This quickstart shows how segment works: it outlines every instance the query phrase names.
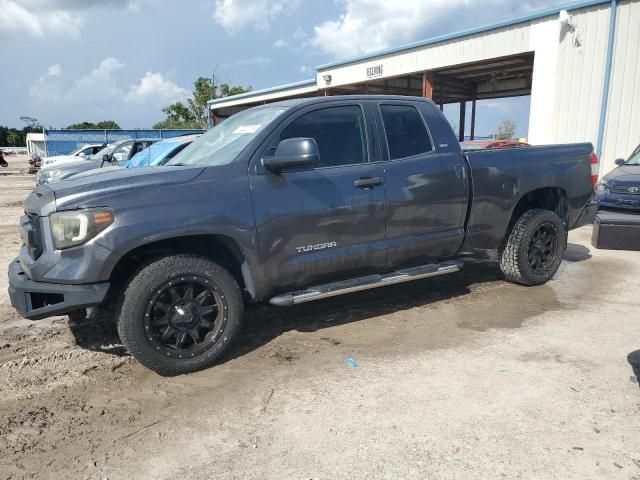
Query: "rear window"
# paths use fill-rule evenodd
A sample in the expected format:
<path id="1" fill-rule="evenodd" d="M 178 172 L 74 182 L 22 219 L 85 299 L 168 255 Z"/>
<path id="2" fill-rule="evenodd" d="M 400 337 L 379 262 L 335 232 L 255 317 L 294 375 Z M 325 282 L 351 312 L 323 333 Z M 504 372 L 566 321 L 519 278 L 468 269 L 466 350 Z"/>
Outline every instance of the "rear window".
<path id="1" fill-rule="evenodd" d="M 380 105 L 380 110 L 382 115 L 389 152 L 389 157 L 391 160 L 409 157 L 425 153 L 432 150 L 432 145 L 422 117 L 415 107 L 407 105 Z"/>

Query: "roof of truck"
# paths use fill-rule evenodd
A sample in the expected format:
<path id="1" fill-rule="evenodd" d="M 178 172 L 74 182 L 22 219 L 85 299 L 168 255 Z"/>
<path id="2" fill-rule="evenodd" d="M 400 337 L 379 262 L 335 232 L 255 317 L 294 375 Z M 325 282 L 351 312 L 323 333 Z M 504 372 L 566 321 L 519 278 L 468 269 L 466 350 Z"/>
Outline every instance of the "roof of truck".
<path id="1" fill-rule="evenodd" d="M 328 103 L 347 100 L 371 100 L 394 101 L 413 101 L 430 102 L 431 100 L 424 97 L 414 96 L 390 95 L 336 95 L 334 96 L 326 96 L 310 97 L 294 99 L 288 99 L 269 103 L 258 107 L 282 106 L 289 107 L 298 106 L 308 104 Z"/>

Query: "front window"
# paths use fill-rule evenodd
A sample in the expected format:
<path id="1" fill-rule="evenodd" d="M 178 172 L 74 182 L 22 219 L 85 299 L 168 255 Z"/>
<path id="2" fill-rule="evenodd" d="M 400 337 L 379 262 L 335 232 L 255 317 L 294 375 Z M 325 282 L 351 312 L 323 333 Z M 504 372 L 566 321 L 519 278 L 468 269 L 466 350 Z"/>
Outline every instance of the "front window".
<path id="1" fill-rule="evenodd" d="M 360 106 L 340 106 L 318 109 L 302 115 L 293 121 L 282 133 L 280 137 L 281 140 L 292 138 L 312 138 L 317 142 L 320 158 L 320 167 L 347 165 L 363 163 L 367 162 L 365 123 Z"/>
<path id="2" fill-rule="evenodd" d="M 636 149 L 636 150 L 627 161 L 625 165 L 629 165 L 640 166 L 640 147 Z"/>
<path id="3" fill-rule="evenodd" d="M 165 164 L 169 166 L 188 165 L 211 166 L 231 163 L 237 156 L 256 136 L 263 128 L 285 111 L 286 107 L 262 107 L 244 111 L 232 116 L 228 119 L 208 131 L 196 140 Z"/>

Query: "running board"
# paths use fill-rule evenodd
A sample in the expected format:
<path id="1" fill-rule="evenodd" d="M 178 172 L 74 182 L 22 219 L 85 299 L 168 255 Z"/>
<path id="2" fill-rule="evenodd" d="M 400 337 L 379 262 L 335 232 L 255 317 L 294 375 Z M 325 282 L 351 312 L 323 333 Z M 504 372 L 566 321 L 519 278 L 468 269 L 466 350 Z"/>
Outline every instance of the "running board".
<path id="1" fill-rule="evenodd" d="M 271 298 L 269 302 L 277 306 L 289 306 L 354 292 L 426 278 L 460 271 L 463 265 L 463 261 L 447 261 L 441 263 L 425 265 L 403 269 L 383 275 L 377 274 L 321 285 L 304 290 L 287 293 Z"/>

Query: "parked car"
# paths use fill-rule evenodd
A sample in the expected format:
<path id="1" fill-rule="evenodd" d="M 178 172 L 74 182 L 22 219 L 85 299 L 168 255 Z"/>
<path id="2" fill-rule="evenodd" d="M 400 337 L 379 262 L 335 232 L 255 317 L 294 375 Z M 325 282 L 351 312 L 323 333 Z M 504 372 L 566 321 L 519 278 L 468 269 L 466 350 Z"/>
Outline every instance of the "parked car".
<path id="1" fill-rule="evenodd" d="M 371 96 L 336 96 L 288 100 L 244 110 L 208 131 L 160 168 L 117 169 L 101 174 L 99 184 L 87 176 L 39 187 L 27 198 L 21 224 L 24 247 L 9 269 L 9 291 L 12 304 L 25 318 L 38 319 L 64 314 L 82 318 L 87 307 L 117 306 L 117 330 L 128 351 L 145 366 L 167 376 L 205 368 L 220 359 L 241 329 L 244 302 L 268 301 L 275 306 L 288 306 L 342 294 L 455 272 L 462 268 L 461 254 L 479 249 L 498 249 L 501 270 L 507 280 L 524 285 L 541 285 L 554 276 L 563 257 L 567 231 L 592 221 L 597 205 L 590 203 L 597 178 L 591 177 L 598 164 L 591 143 L 468 152 L 463 155 L 452 128 L 433 101 L 417 97 Z"/>
<path id="2" fill-rule="evenodd" d="M 81 146 L 67 155 L 62 155 L 47 157 L 43 158 L 41 165 L 42 167 L 54 164 L 58 165 L 75 162 L 84 158 L 95 154 L 107 146 L 105 142 L 102 144 L 86 144 Z"/>
<path id="3" fill-rule="evenodd" d="M 202 134 L 195 134 L 182 136 L 161 140 L 133 156 L 129 161 L 125 162 L 122 166 L 126 168 L 135 168 L 147 166 L 158 166 L 167 162 Z"/>
<path id="4" fill-rule="evenodd" d="M 472 150 L 487 149 L 510 148 L 528 147 L 531 144 L 517 140 L 495 140 L 474 140 L 461 142 L 461 147 L 463 151 Z"/>
<path id="5" fill-rule="evenodd" d="M 59 166 L 56 164 L 41 168 L 36 177 L 36 185 L 42 185 L 57 182 L 83 172 L 104 167 L 121 166 L 138 153 L 142 151 L 159 139 L 137 139 L 133 140 L 123 140 L 108 146 L 84 160 L 72 162 Z"/>
<path id="6" fill-rule="evenodd" d="M 596 190 L 596 196 L 599 206 L 599 210 L 610 211 L 615 211 L 625 213 L 640 213 L 640 144 L 626 160 L 618 158 L 615 162 L 617 167 L 604 176 L 597 185 Z"/>

